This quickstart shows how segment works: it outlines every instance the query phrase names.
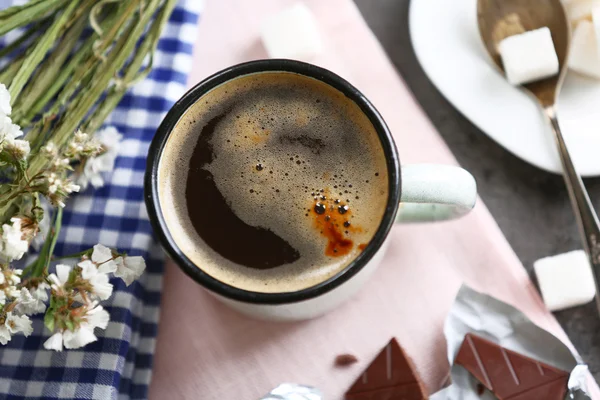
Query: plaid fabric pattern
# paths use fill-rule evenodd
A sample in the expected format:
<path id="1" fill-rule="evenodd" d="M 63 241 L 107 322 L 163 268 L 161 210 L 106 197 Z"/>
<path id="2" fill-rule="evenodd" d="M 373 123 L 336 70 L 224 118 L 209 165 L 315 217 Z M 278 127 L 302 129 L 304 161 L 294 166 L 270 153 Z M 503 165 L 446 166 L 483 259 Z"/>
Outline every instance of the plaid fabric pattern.
<path id="1" fill-rule="evenodd" d="M 171 106 L 185 91 L 187 77 L 192 65 L 193 42 L 197 35 L 197 24 L 202 2 L 198 0 L 180 0 L 162 34 L 154 60 L 153 70 L 146 79 L 133 87 L 127 94 L 105 124 L 115 126 L 123 137 L 114 171 L 101 189 L 91 188 L 73 197 L 65 209 L 62 231 L 56 249 L 56 254 L 69 254 L 81 251 L 99 243 L 125 251 L 130 255 L 143 255 L 148 267 L 139 281 L 127 287 L 120 279 L 113 279 L 114 293 L 110 300 L 102 303 L 110 314 L 111 321 L 106 331 L 95 330 L 100 340 L 78 350 L 66 350 L 59 353 L 43 349 L 43 342 L 51 335 L 43 325 L 42 315 L 35 317 L 33 334 L 27 338 L 17 334 L 7 346 L 0 346 L 0 399 L 41 398 L 58 399 L 142 399 L 147 397 L 156 338 L 163 269 L 163 254 L 153 236 L 143 199 L 143 179 L 148 148 L 156 129 Z M 0 0 L 0 8 L 6 8 L 14 2 L 7 0 Z"/>

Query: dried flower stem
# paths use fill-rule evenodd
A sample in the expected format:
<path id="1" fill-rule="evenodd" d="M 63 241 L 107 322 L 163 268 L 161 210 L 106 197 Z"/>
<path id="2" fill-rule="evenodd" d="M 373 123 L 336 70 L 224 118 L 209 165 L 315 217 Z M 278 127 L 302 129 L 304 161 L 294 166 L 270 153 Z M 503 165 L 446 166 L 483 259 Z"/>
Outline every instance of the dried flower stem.
<path id="1" fill-rule="evenodd" d="M 14 29 L 27 24 L 42 17 L 46 14 L 62 7 L 69 0 L 33 0 L 21 6 L 16 6 L 0 11 L 0 36 Z"/>
<path id="2" fill-rule="evenodd" d="M 9 89 L 13 103 L 18 99 L 22 89 L 30 78 L 33 71 L 40 63 L 46 55 L 48 50 L 56 40 L 61 30 L 77 7 L 79 5 L 77 1 L 72 1 L 50 27 L 42 36 L 31 51 L 26 57 L 19 71 L 10 84 Z"/>
<path id="3" fill-rule="evenodd" d="M 6 32 L 2 23 L 16 18 L 16 22 L 9 22 L 12 28 L 22 26 L 22 15 L 28 15 L 28 24 L 37 21 L 50 25 L 39 37 L 31 39 L 30 47 L 25 55 L 12 61 L 0 73 L 0 81 L 8 84 L 14 110 L 13 121 L 21 126 L 32 128 L 26 137 L 31 145 L 31 155 L 25 175 L 34 177 L 49 167 L 49 159 L 35 156 L 44 143 L 51 141 L 61 148 L 69 141 L 77 128 L 83 128 L 92 132 L 98 129 L 106 118 L 119 102 L 129 86 L 146 76 L 150 69 L 153 53 L 156 49 L 160 34 L 176 4 L 176 0 L 134 0 L 123 2 L 80 0 L 34 0 L 21 7 L 14 7 L 0 12 L 0 35 Z M 0 224 L 6 222 L 16 211 L 15 203 L 20 201 L 20 196 L 8 200 L 7 192 L 26 192 L 27 180 L 21 179 L 16 186 L 0 185 Z M 82 31 L 93 21 L 94 32 L 79 45 L 77 43 Z M 143 65 L 150 54 L 150 65 Z M 46 113 L 40 118 L 40 112 Z"/>

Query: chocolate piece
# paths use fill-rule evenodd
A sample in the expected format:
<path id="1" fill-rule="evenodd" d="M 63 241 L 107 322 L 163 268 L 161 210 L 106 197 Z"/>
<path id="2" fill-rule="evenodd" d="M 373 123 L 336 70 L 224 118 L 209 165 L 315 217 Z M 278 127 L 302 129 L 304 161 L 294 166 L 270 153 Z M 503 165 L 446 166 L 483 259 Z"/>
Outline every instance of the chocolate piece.
<path id="1" fill-rule="evenodd" d="M 357 380 L 345 395 L 346 400 L 425 400 L 427 397 L 425 387 L 417 375 L 413 364 L 409 357 L 405 354 L 395 338 L 393 338 Z"/>
<path id="2" fill-rule="evenodd" d="M 490 341 L 470 333 L 466 335 L 455 359 L 455 364 L 461 365 L 480 381 L 485 387 L 491 391 L 501 400 L 538 400 L 542 399 L 549 400 L 563 400 L 566 393 L 569 373 L 504 348 Z"/>
<path id="3" fill-rule="evenodd" d="M 344 367 L 355 363 L 358 361 L 357 357 L 351 354 L 341 354 L 336 357 L 335 361 L 335 365 L 339 367 Z"/>

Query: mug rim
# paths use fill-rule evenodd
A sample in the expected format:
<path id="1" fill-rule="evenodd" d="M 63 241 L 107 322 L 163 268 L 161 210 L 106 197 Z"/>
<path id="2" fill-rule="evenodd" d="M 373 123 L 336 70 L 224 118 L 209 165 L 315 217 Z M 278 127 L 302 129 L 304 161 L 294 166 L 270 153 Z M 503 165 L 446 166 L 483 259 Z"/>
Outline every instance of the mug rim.
<path id="1" fill-rule="evenodd" d="M 382 246 L 394 223 L 401 196 L 401 177 L 399 156 L 392 134 L 383 118 L 371 102 L 357 89 L 344 79 L 329 70 L 310 64 L 295 60 L 281 59 L 267 59 L 246 62 L 229 67 L 214 74 L 203 80 L 187 91 L 171 108 L 159 126 L 149 148 L 144 181 L 144 194 L 146 206 L 153 229 L 163 247 L 183 272 L 205 288 L 227 298 L 246 303 L 275 305 L 299 302 L 320 296 L 340 286 L 362 270 Z M 286 72 L 295 73 L 315 79 L 327 84 L 338 90 L 355 103 L 368 118 L 375 128 L 384 151 L 388 173 L 388 199 L 382 220 L 373 237 L 364 250 L 342 270 L 328 279 L 307 288 L 292 292 L 266 293 L 247 290 L 235 287 L 212 277 L 189 259 L 177 245 L 170 233 L 161 210 L 158 194 L 158 171 L 163 150 L 171 133 L 185 112 L 205 94 L 221 84 L 242 76 L 262 72 Z"/>

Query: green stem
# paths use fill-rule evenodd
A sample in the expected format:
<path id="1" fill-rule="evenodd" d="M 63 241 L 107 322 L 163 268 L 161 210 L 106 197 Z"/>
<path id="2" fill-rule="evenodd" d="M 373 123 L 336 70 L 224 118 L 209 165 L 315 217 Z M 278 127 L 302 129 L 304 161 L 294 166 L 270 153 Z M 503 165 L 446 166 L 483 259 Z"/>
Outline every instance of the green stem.
<path id="1" fill-rule="evenodd" d="M 8 54 L 9 54 L 15 50 L 20 46 L 27 41 L 32 39 L 40 30 L 41 26 L 48 21 L 42 20 L 33 25 L 28 29 L 17 39 L 13 42 L 7 45 L 7 46 L 0 50 L 0 59 Z"/>
<path id="2" fill-rule="evenodd" d="M 78 1 L 72 0 L 69 4 L 55 20 L 49 28 L 40 38 L 29 55 L 25 59 L 19 71 L 13 79 L 9 88 L 12 104 L 16 103 L 22 89 L 29 79 L 31 75 L 46 55 L 50 47 L 54 44 L 59 33 L 71 15 L 78 5 Z M 48 0 L 49 3 L 54 0 Z"/>
<path id="3" fill-rule="evenodd" d="M 77 22 L 65 35 L 60 42 L 56 44 L 55 50 L 51 52 L 50 56 L 42 62 L 30 80 L 28 85 L 23 90 L 18 102 L 16 102 L 14 108 L 19 111 L 14 113 L 13 118 L 17 124 L 23 125 L 23 116 L 28 109 L 23 103 L 32 104 L 41 96 L 48 91 L 48 89 L 53 83 L 57 75 L 61 69 L 65 61 L 75 46 L 87 22 L 85 18 L 80 18 Z"/>
<path id="4" fill-rule="evenodd" d="M 76 258 L 80 258 L 84 256 L 85 255 L 90 255 L 93 250 L 93 248 L 91 248 L 80 252 L 62 256 L 58 257 L 52 257 L 52 260 L 56 261 L 57 260 L 69 259 Z"/>
<path id="5" fill-rule="evenodd" d="M 35 261 L 24 269 L 23 274 L 26 278 L 42 277 L 46 276 L 48 272 L 48 268 L 50 264 L 52 255 L 62 226 L 62 208 L 58 206 L 53 227 L 45 241 L 39 256 Z"/>
<path id="6" fill-rule="evenodd" d="M 152 64 L 152 56 L 156 49 L 163 28 L 171 14 L 176 4 L 176 0 L 167 0 L 157 17 L 153 22 L 145 38 L 137 50 L 136 54 L 131 62 L 127 67 L 120 86 L 111 88 L 105 99 L 90 116 L 84 127 L 84 131 L 89 132 L 95 132 L 112 111 L 116 107 L 130 85 L 135 82 L 144 78 L 150 72 Z M 151 56 L 149 65 L 140 71 L 142 65 L 145 58 L 149 52 Z"/>
<path id="7" fill-rule="evenodd" d="M 10 62 L 2 72 L 0 72 L 0 82 L 8 86 L 16 75 L 23 64 L 24 58 L 20 57 L 19 59 L 14 60 Z"/>
<path id="8" fill-rule="evenodd" d="M 28 109 L 24 119 L 30 121 L 34 119 L 43 109 L 47 107 L 56 94 L 61 90 L 65 93 L 70 91 L 68 82 L 70 79 L 73 86 L 81 84 L 78 82 L 74 82 L 74 72 L 84 64 L 84 60 L 94 56 L 92 50 L 94 43 L 97 39 L 95 35 L 91 35 L 73 55 L 66 65 L 62 66 L 57 76 L 53 79 L 52 84 Z M 101 26 L 112 26 L 116 17 L 115 12 L 104 17 Z M 48 111 L 49 114 L 56 114 L 60 112 L 61 105 L 59 101 L 55 101 L 52 106 Z"/>
<path id="9" fill-rule="evenodd" d="M 119 35 L 126 26 L 130 18 L 135 15 L 136 9 L 136 1 L 129 1 L 131 2 L 121 4 L 121 7 L 117 9 L 116 18 L 110 21 L 111 24 L 103 24 L 103 27 L 110 28 L 102 34 L 103 36 L 95 40 L 90 53 L 85 57 L 86 62 L 78 66 L 74 73 L 72 78 L 61 91 L 57 101 L 55 102 L 53 111 L 55 112 L 68 103 L 80 87 L 86 87 L 81 83 L 99 71 L 102 64 L 106 64 L 106 60 L 100 58 L 113 42 L 117 39 Z"/>
<path id="10" fill-rule="evenodd" d="M 149 6 L 140 17 L 137 22 L 132 23 L 115 44 L 106 61 L 105 66 L 92 80 L 89 87 L 83 95 L 79 95 L 78 98 L 71 102 L 65 111 L 69 118 L 62 118 L 55 130 L 52 139 L 59 146 L 64 145 L 72 132 L 76 129 L 80 122 L 101 96 L 115 75 L 123 66 L 129 57 L 134 51 L 136 43 L 160 1 L 161 0 L 151 0 Z M 32 163 L 33 172 L 37 172 L 37 166 Z"/>
<path id="11" fill-rule="evenodd" d="M 49 12 L 53 13 L 59 10 L 68 0 L 35 0 L 23 5 L 10 7 L 0 12 L 0 36 L 14 29 L 27 24 L 40 18 Z M 70 0 L 73 4 L 76 1 Z"/>

